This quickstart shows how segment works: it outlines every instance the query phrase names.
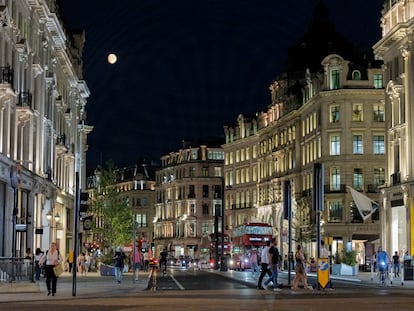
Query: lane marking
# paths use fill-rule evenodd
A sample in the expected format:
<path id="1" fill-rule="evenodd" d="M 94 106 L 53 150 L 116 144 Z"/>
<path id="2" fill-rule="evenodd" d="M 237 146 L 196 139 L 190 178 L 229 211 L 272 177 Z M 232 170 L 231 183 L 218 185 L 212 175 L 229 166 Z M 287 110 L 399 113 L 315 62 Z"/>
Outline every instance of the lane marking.
<path id="1" fill-rule="evenodd" d="M 173 275 L 170 275 L 170 276 L 179 288 L 181 290 L 185 290 L 185 288 L 175 279 Z"/>

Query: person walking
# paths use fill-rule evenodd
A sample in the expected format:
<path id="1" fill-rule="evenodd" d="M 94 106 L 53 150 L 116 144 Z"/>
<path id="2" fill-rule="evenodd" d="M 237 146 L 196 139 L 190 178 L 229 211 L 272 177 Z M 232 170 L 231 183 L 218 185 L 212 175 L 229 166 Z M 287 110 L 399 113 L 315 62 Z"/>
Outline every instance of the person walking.
<path id="1" fill-rule="evenodd" d="M 121 247 L 119 245 L 116 250 L 115 254 L 113 258 L 114 259 L 115 273 L 115 278 L 118 283 L 121 283 L 123 275 L 124 263 L 124 261 L 126 257 L 125 253 L 123 252 Z"/>
<path id="2" fill-rule="evenodd" d="M 166 274 L 167 264 L 167 258 L 168 254 L 167 249 L 164 249 L 160 254 L 160 259 L 159 264 L 160 262 L 160 268 L 163 267 L 163 274 Z"/>
<path id="3" fill-rule="evenodd" d="M 400 258 L 397 251 L 395 251 L 395 254 L 393 256 L 393 265 L 394 273 L 394 277 L 399 277 L 400 269 Z"/>
<path id="4" fill-rule="evenodd" d="M 255 276 L 257 272 L 257 275 L 259 271 L 258 260 L 257 250 L 254 248 L 253 248 L 250 254 L 250 261 L 252 276 Z"/>
<path id="5" fill-rule="evenodd" d="M 135 246 L 134 255 L 134 272 L 135 276 L 134 280 L 137 281 L 138 281 L 139 275 L 139 270 L 141 269 L 142 261 L 141 254 L 140 250 L 136 247 Z"/>
<path id="6" fill-rule="evenodd" d="M 47 291 L 48 289 L 47 297 L 51 294 L 55 297 L 57 286 L 57 277 L 54 272 L 53 268 L 57 265 L 59 265 L 62 263 L 62 259 L 59 250 L 58 250 L 55 242 L 51 242 L 49 250 L 43 255 L 39 262 L 40 266 L 45 266 L 46 281 Z"/>
<path id="7" fill-rule="evenodd" d="M 264 283 L 264 288 L 268 289 L 268 283 L 273 282 L 274 291 L 281 291 L 281 290 L 278 285 L 277 278 L 278 280 L 278 271 L 280 256 L 279 251 L 277 247 L 277 242 L 276 238 L 272 238 L 271 242 L 272 244 L 270 248 L 269 249 L 269 255 L 270 269 L 272 273 L 272 274 Z"/>
<path id="8" fill-rule="evenodd" d="M 265 288 L 262 286 L 262 282 L 264 277 L 268 271 L 268 266 L 270 262 L 269 254 L 270 244 L 270 240 L 266 241 L 266 246 L 263 247 L 261 254 L 261 274 L 260 274 L 257 286 L 257 289 L 262 290 Z"/>
<path id="9" fill-rule="evenodd" d="M 84 275 L 86 275 L 85 267 L 85 263 L 86 257 L 85 259 L 85 254 L 86 253 L 82 252 L 78 255 L 77 261 L 78 271 L 81 276 Z"/>
<path id="10" fill-rule="evenodd" d="M 36 248 L 34 257 L 35 269 L 35 280 L 40 280 L 41 268 L 39 263 L 43 255 L 43 254 L 40 248 Z"/>
<path id="11" fill-rule="evenodd" d="M 66 260 L 66 261 L 68 264 L 68 272 L 71 273 L 72 271 L 74 260 L 74 251 L 72 250 L 71 249 L 68 253 Z"/>
<path id="12" fill-rule="evenodd" d="M 144 254 L 144 270 L 147 271 L 149 270 L 149 253 L 147 250 Z"/>
<path id="13" fill-rule="evenodd" d="M 308 285 L 307 281 L 307 277 L 305 269 L 305 263 L 308 263 L 307 262 L 303 253 L 303 249 L 301 245 L 297 245 L 297 250 L 295 256 L 296 261 L 295 270 L 295 277 L 294 277 L 292 289 L 295 290 L 299 289 L 298 285 L 300 281 L 302 281 L 304 286 L 304 289 L 313 289 L 313 287 Z"/>

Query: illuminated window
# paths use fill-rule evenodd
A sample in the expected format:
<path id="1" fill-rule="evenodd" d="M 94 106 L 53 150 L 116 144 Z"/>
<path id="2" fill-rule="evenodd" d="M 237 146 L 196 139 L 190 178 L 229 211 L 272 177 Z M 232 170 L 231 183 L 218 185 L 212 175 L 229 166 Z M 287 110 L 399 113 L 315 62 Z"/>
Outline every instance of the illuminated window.
<path id="1" fill-rule="evenodd" d="M 374 88 L 379 89 L 379 88 L 383 88 L 383 75 L 381 74 L 374 74 L 373 78 L 374 82 Z"/>
<path id="2" fill-rule="evenodd" d="M 374 185 L 377 186 L 383 185 L 385 182 L 385 169 L 383 168 L 374 168 Z"/>
<path id="3" fill-rule="evenodd" d="M 374 104 L 373 107 L 373 120 L 376 122 L 384 122 L 384 104 Z"/>
<path id="4" fill-rule="evenodd" d="M 353 153 L 356 154 L 362 154 L 363 152 L 363 142 L 362 135 L 353 135 Z"/>
<path id="5" fill-rule="evenodd" d="M 338 135 L 331 135 L 330 140 L 330 155 L 340 155 L 340 136 Z"/>
<path id="6" fill-rule="evenodd" d="M 353 104 L 353 110 L 352 117 L 352 121 L 359 121 L 359 122 L 363 121 L 363 111 L 362 104 Z"/>
<path id="7" fill-rule="evenodd" d="M 354 70 L 352 73 L 352 80 L 361 80 L 361 74 L 359 70 Z"/>
<path id="8" fill-rule="evenodd" d="M 330 89 L 332 90 L 339 89 L 340 85 L 340 70 L 336 69 L 331 70 L 330 78 L 331 76 L 330 83 Z"/>
<path id="9" fill-rule="evenodd" d="M 330 108 L 330 121 L 331 123 L 335 123 L 340 121 L 340 118 L 339 105 L 331 105 Z"/>
<path id="10" fill-rule="evenodd" d="M 342 215 L 343 205 L 341 201 L 332 201 L 328 203 L 328 222 L 341 222 L 342 220 Z"/>
<path id="11" fill-rule="evenodd" d="M 340 191 L 341 187 L 341 180 L 340 169 L 337 167 L 332 167 L 331 170 L 330 183 L 331 185 L 330 190 L 333 191 Z"/>
<path id="12" fill-rule="evenodd" d="M 353 179 L 353 187 L 357 190 L 363 191 L 363 178 L 362 169 L 360 168 L 354 168 Z"/>
<path id="13" fill-rule="evenodd" d="M 385 143 L 384 141 L 385 139 L 383 135 L 373 136 L 373 153 L 376 154 L 385 154 Z"/>

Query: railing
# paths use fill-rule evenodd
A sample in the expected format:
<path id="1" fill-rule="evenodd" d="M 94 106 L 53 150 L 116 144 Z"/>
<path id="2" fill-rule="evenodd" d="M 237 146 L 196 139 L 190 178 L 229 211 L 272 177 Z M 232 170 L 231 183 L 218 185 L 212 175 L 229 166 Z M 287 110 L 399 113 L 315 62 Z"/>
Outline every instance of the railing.
<path id="1" fill-rule="evenodd" d="M 31 93 L 27 91 L 28 92 L 21 92 L 19 93 L 18 102 L 18 106 L 23 107 L 27 107 L 31 109 L 32 109 L 32 95 Z"/>
<path id="2" fill-rule="evenodd" d="M 34 275 L 35 271 L 34 266 L 34 260 L 32 259 L 19 258 L 5 257 L 0 257 L 0 282 L 7 282 L 7 283 L 19 281 L 27 281 L 34 282 Z"/>
<path id="3" fill-rule="evenodd" d="M 11 67 L 0 67 L 0 84 L 12 84 L 13 80 L 13 71 L 9 68 Z"/>

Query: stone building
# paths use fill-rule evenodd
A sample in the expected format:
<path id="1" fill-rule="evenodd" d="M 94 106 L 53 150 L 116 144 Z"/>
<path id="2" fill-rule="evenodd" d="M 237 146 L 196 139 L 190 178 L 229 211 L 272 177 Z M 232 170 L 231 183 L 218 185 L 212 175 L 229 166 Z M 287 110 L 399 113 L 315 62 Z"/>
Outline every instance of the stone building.
<path id="1" fill-rule="evenodd" d="M 161 168 L 156 173 L 156 199 L 154 225 L 155 255 L 159 254 L 163 249 L 167 249 L 171 256 L 189 256 L 193 258 L 208 260 L 211 256 L 210 250 L 211 236 L 216 228 L 221 233 L 221 222 L 215 226 L 215 217 L 221 217 L 223 192 L 223 165 L 224 153 L 218 144 L 210 144 L 195 146 L 184 146 L 180 150 L 161 157 Z"/>
<path id="2" fill-rule="evenodd" d="M 413 159 L 414 145 L 414 110 L 411 104 L 414 100 L 414 79 L 413 58 L 414 48 L 412 44 L 414 25 L 414 0 L 388 0 L 384 2 L 381 21 L 382 37 L 374 46 L 374 53 L 383 59 L 385 70 L 384 80 L 385 92 L 386 138 L 387 168 L 385 176 L 385 185 L 382 189 L 381 229 L 382 236 L 381 241 L 382 245 L 390 254 L 398 251 L 401 257 L 407 250 L 410 255 L 414 252 L 414 163 Z"/>
<path id="3" fill-rule="evenodd" d="M 331 237 L 333 254 L 341 251 L 346 243 L 351 241 L 361 263 L 373 254 L 374 244 L 378 242 L 380 229 L 378 213 L 374 213 L 367 220 L 363 220 L 347 187 L 351 187 L 375 201 L 379 201 L 379 187 L 385 182 L 385 120 L 383 88 L 383 70 L 380 63 L 368 55 L 359 53 L 347 40 L 337 33 L 329 19 L 325 6 L 320 2 L 316 7 L 309 29 L 289 51 L 284 73 L 280 74 L 270 85 L 271 103 L 266 109 L 253 116 L 239 115 L 236 123 L 224 127 L 226 142 L 223 146 L 225 157 L 224 171 L 225 183 L 226 230 L 230 234 L 235 227 L 247 222 L 263 222 L 271 224 L 283 251 L 287 253 L 289 240 L 304 244 L 309 256 L 317 256 L 315 216 L 312 204 L 313 165 L 318 162 L 324 166 L 324 210 L 321 216 L 322 237 Z M 283 209 L 284 193 L 282 185 L 284 181 L 290 182 L 292 191 L 292 236 L 288 236 L 288 223 Z"/>
<path id="4" fill-rule="evenodd" d="M 59 6 L 56 1 L 39 1 L 11 0 L 0 2 L 0 199 L 0 256 L 24 256 L 26 248 L 30 248 L 33 252 L 35 248 L 48 249 L 50 241 L 56 241 L 64 257 L 69 248 L 73 248 L 74 196 L 76 188 L 75 173 L 79 173 L 80 187 L 85 187 L 85 178 L 87 143 L 87 136 L 93 128 L 86 124 L 86 105 L 89 94 L 89 90 L 82 76 L 82 63 L 78 53 L 83 49 L 84 33 L 69 33 L 62 25 Z"/>

